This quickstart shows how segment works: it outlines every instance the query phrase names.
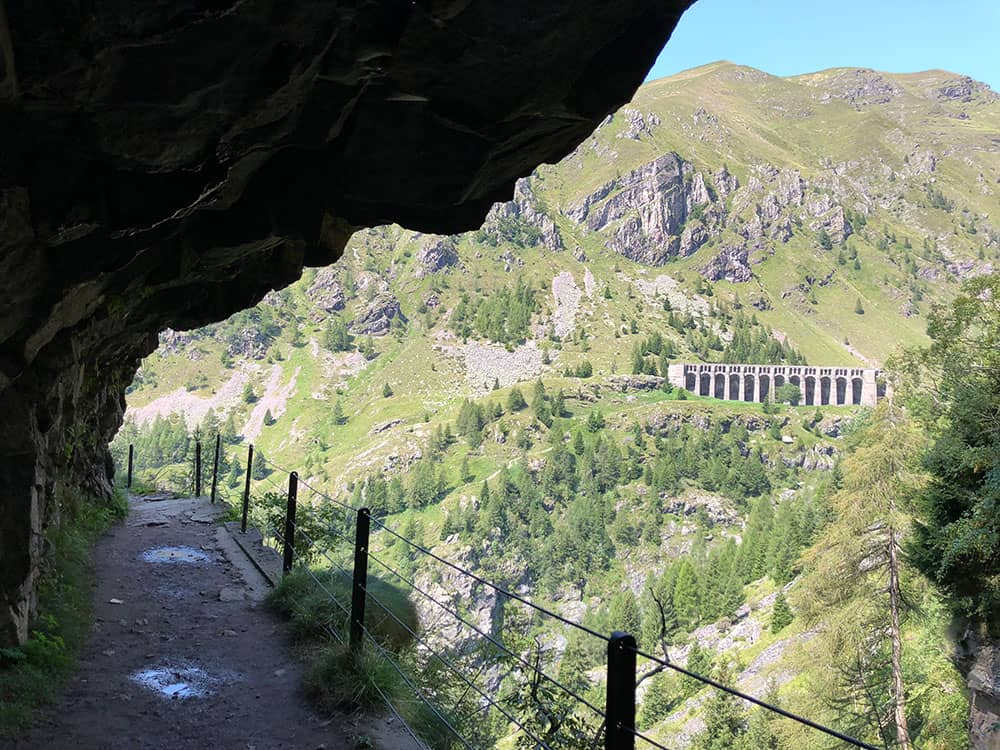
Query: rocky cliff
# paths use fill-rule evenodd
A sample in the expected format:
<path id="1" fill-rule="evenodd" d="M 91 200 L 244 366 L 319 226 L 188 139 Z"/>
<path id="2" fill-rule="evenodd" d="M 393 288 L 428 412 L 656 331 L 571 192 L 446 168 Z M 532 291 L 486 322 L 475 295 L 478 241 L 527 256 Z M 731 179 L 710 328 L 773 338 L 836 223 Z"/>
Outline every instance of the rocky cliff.
<path id="1" fill-rule="evenodd" d="M 189 328 L 225 317 L 298 278 L 303 267 L 335 261 L 354 228 L 395 221 L 423 231 L 447 233 L 477 227 L 493 203 L 510 198 L 514 181 L 543 161 L 561 158 L 634 92 L 688 2 L 558 0 L 539 5 L 480 0 L 343 4 L 307 0 L 193 3 L 170 0 L 157 3 L 8 4 L 0 39 L 0 128 L 5 146 L 0 157 L 0 399 L 5 426 L 0 441 L 0 645 L 25 638 L 45 530 L 78 493 L 107 494 L 111 477 L 105 447 L 121 420 L 123 393 L 141 358 L 155 348 L 159 330 Z"/>

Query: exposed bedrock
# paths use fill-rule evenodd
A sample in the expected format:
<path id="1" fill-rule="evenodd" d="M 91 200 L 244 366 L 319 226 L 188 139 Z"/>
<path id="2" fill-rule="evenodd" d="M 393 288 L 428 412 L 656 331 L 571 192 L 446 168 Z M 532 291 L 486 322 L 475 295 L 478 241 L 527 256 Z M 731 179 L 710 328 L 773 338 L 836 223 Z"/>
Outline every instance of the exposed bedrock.
<path id="1" fill-rule="evenodd" d="M 185 329 L 223 318 L 298 278 L 304 266 L 334 262 L 355 228 L 391 222 L 442 235 L 477 227 L 493 203 L 511 199 L 514 180 L 574 149 L 606 115 L 631 98 L 689 0 L 551 0 L 545 3 L 478 0 L 334 3 L 327 0 L 116 1 L 5 4 L 0 24 L 0 335 L 0 646 L 26 638 L 45 533 L 81 492 L 106 496 L 113 472 L 105 446 L 121 422 L 124 389 L 163 328 Z"/>

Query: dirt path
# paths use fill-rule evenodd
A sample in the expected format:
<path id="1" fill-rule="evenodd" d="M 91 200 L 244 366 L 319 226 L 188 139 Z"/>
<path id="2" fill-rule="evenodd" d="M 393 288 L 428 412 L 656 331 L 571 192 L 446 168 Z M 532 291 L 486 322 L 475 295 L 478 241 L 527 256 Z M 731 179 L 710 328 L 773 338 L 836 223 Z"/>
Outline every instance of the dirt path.
<path id="1" fill-rule="evenodd" d="M 78 674 L 27 738 L 5 746 L 19 750 L 64 748 L 134 750 L 205 748 L 260 750 L 279 748 L 345 750 L 353 747 L 350 720 L 326 722 L 310 712 L 300 692 L 300 668 L 289 652 L 283 625 L 259 603 L 267 586 L 216 520 L 206 500 L 170 500 L 158 502 L 135 501 L 127 524 L 113 529 L 96 548 L 95 629 L 81 656 Z"/>

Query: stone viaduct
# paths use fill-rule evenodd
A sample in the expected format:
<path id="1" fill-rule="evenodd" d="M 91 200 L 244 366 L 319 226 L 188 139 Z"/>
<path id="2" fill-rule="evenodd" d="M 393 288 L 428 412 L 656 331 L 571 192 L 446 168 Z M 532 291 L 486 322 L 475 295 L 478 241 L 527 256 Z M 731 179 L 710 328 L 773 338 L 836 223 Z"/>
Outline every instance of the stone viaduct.
<path id="1" fill-rule="evenodd" d="M 700 395 L 735 401 L 760 402 L 773 399 L 775 389 L 786 383 L 798 386 L 801 392 L 801 405 L 855 405 L 874 406 L 884 393 L 879 382 L 880 370 L 874 368 L 702 363 L 693 364 L 679 363 L 669 365 L 668 378 L 671 385 Z"/>

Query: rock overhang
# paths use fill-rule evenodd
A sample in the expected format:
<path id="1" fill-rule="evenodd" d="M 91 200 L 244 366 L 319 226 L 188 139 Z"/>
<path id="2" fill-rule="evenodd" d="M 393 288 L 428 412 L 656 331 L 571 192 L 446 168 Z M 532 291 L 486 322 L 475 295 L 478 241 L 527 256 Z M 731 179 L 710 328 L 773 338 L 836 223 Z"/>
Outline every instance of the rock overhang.
<path id="1" fill-rule="evenodd" d="M 0 441 L 0 643 L 23 640 L 32 611 L 44 529 L 57 521 L 76 493 L 108 494 L 111 470 L 105 446 L 121 422 L 124 389 L 163 328 L 185 329 L 223 318 L 298 278 L 304 266 L 334 262 L 354 228 L 392 222 L 442 235 L 477 227 L 493 203 L 509 199 L 516 179 L 570 151 L 635 91 L 690 0 L 502 2 L 479 0 L 333 3 L 323 0 L 107 3 L 7 4 L 0 21 L 0 203 L 0 403 L 6 426 Z"/>

